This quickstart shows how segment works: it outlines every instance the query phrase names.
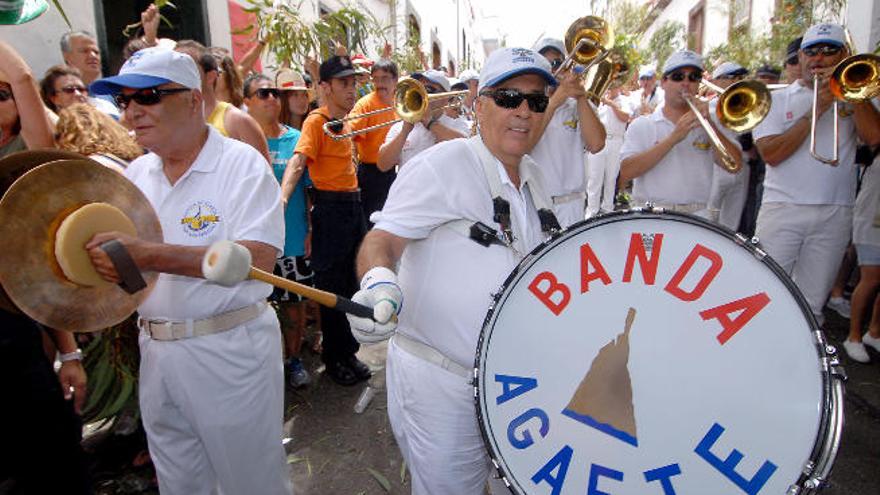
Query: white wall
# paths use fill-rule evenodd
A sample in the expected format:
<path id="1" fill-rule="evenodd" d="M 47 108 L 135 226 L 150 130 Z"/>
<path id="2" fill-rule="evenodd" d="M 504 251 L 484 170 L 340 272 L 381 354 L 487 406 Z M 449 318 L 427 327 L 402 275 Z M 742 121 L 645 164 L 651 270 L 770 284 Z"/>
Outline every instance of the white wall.
<path id="1" fill-rule="evenodd" d="M 858 52 L 873 51 L 879 40 L 880 42 L 880 0 L 849 0 L 846 19 L 846 24 L 852 35 Z"/>
<path id="2" fill-rule="evenodd" d="M 727 41 L 729 25 L 728 0 L 706 0 L 704 12 L 703 53 L 707 52 L 714 47 Z M 640 41 L 641 47 L 646 48 L 651 37 L 656 30 L 668 21 L 679 22 L 684 25 L 686 36 L 690 12 L 699 3 L 699 0 L 672 0 L 653 23 L 646 31 Z M 761 3 L 767 0 L 753 0 L 753 3 Z"/>

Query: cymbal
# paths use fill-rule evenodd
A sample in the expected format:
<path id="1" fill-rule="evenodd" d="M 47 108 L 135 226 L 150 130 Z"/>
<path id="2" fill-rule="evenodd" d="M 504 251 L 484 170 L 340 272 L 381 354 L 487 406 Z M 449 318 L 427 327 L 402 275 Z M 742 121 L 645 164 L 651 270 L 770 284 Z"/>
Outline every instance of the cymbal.
<path id="1" fill-rule="evenodd" d="M 28 171 L 39 165 L 55 160 L 84 158 L 81 154 L 69 151 L 48 149 L 46 150 L 20 151 L 0 158 L 0 198 L 2 198 L 8 188 L 20 177 Z M 18 309 L 11 302 L 1 284 L 0 287 L 0 309 L 13 313 L 19 313 Z"/>
<path id="2" fill-rule="evenodd" d="M 77 332 L 95 331 L 114 325 L 131 315 L 155 286 L 158 273 L 143 273 L 148 287 L 132 295 L 115 285 L 100 287 L 87 287 L 74 284 L 64 277 L 54 255 L 55 232 L 65 216 L 83 205 L 94 202 L 108 203 L 122 210 L 133 222 L 141 239 L 162 243 L 161 226 L 151 204 L 138 188 L 121 175 L 92 160 L 81 158 L 55 161 L 41 165 L 27 172 L 9 188 L 0 203 L 0 237 L 5 244 L 0 251 L 0 281 L 14 304 L 33 319 L 51 328 Z"/>

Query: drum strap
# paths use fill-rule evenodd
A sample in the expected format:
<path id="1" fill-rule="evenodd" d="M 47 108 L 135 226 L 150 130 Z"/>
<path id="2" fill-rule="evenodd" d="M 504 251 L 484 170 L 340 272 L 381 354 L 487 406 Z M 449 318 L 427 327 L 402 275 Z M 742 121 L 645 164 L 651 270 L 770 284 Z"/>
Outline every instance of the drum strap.
<path id="1" fill-rule="evenodd" d="M 487 246 L 494 244 L 504 245 L 513 249 L 514 238 L 509 202 L 502 196 L 502 184 L 498 169 L 498 161 L 485 146 L 480 136 L 475 136 L 468 139 L 468 144 L 480 163 L 488 183 L 493 204 L 493 219 L 500 227 L 500 232 L 481 222 L 470 219 L 460 219 L 447 222 L 447 226 L 480 244 Z M 539 176 L 536 170 L 530 170 L 525 180 L 533 201 L 537 209 L 542 231 L 548 235 L 554 235 L 562 230 L 551 207 L 552 202 L 545 192 Z M 520 167 L 534 167 L 534 163 L 528 158 L 524 157 Z"/>

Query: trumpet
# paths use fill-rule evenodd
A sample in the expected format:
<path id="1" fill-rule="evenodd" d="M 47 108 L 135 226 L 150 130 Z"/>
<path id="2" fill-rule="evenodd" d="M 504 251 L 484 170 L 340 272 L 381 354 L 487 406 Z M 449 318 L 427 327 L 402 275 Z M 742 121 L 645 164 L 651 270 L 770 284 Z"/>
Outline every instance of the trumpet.
<path id="1" fill-rule="evenodd" d="M 833 106 L 833 152 L 831 157 L 826 157 L 817 153 L 816 125 L 819 117 L 817 108 L 818 99 L 819 75 L 815 75 L 813 79 L 813 101 L 811 115 L 810 153 L 814 158 L 823 163 L 836 166 L 839 159 L 838 149 L 839 145 L 839 101 L 862 102 L 869 100 L 880 94 L 880 57 L 872 54 L 859 54 L 848 57 L 836 65 L 829 80 L 829 88 L 835 99 Z"/>
<path id="2" fill-rule="evenodd" d="M 700 84 L 718 93 L 717 98 L 716 115 L 719 122 L 726 128 L 738 133 L 745 132 L 757 126 L 766 116 L 770 109 L 771 101 L 769 89 L 761 81 L 749 80 L 740 81 L 725 89 L 704 80 Z M 682 96 L 689 107 L 708 136 L 711 143 L 721 157 L 721 167 L 732 174 L 739 171 L 741 165 L 728 151 L 715 130 L 700 112 L 694 101 L 695 97 L 683 91 Z"/>
<path id="3" fill-rule="evenodd" d="M 554 77 L 558 76 L 561 72 L 568 69 L 574 63 L 584 66 L 585 71 L 606 58 L 614 44 L 614 39 L 611 26 L 601 17 L 593 16 L 585 16 L 574 21 L 567 30 L 564 40 L 565 47 L 569 54 L 562 62 L 558 69 L 553 73 Z"/>
<path id="4" fill-rule="evenodd" d="M 395 90 L 394 105 L 366 113 L 347 116 L 341 119 L 336 119 L 326 122 L 323 127 L 324 133 L 334 140 L 341 140 L 395 124 L 402 121 L 414 124 L 422 120 L 427 112 L 431 110 L 430 103 L 437 100 L 446 99 L 453 99 L 457 101 L 433 110 L 461 105 L 468 90 L 454 91 L 441 93 L 429 94 L 422 83 L 414 79 L 408 78 L 398 82 Z M 395 111 L 399 118 L 384 123 L 371 126 L 355 131 L 344 133 L 336 133 L 333 128 L 340 129 L 345 122 L 388 112 Z"/>

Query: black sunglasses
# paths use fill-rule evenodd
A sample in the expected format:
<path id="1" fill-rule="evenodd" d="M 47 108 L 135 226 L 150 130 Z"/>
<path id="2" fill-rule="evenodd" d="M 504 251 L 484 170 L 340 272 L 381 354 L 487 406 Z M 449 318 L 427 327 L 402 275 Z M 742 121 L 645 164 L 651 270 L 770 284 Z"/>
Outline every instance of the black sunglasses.
<path id="1" fill-rule="evenodd" d="M 822 55 L 827 56 L 832 56 L 838 54 L 842 49 L 841 47 L 832 45 L 819 45 L 802 49 L 804 54 L 809 57 L 813 57 L 821 53 Z"/>
<path id="2" fill-rule="evenodd" d="M 77 92 L 83 94 L 87 94 L 87 87 L 80 85 L 70 85 L 62 87 L 58 91 L 68 94 L 73 94 Z"/>
<path id="3" fill-rule="evenodd" d="M 279 89 L 274 88 L 259 88 L 253 93 L 256 97 L 263 100 L 268 99 L 270 95 L 276 99 L 280 99 L 281 94 Z"/>
<path id="4" fill-rule="evenodd" d="M 135 101 L 138 105 L 145 106 L 150 106 L 158 104 L 164 96 L 192 90 L 189 88 L 171 88 L 167 89 L 149 88 L 145 88 L 128 95 L 121 93 L 117 93 L 114 97 L 115 102 L 120 109 L 125 110 L 131 101 Z"/>
<path id="5" fill-rule="evenodd" d="M 522 104 L 523 100 L 526 100 L 529 108 L 532 112 L 541 113 L 545 112 L 549 102 L 549 96 L 539 93 L 524 93 L 515 89 L 504 88 L 506 89 L 486 90 L 480 93 L 481 96 L 486 96 L 491 97 L 497 106 L 507 109 L 513 109 L 517 108 Z"/>
<path id="6" fill-rule="evenodd" d="M 13 95 L 11 91 L 4 90 L 0 90 L 0 102 L 4 102 L 13 99 Z"/>
<path id="7" fill-rule="evenodd" d="M 799 60 L 797 55 L 793 55 L 795 56 L 790 57 L 785 61 L 786 65 L 797 65 L 799 64 Z"/>
<path id="8" fill-rule="evenodd" d="M 702 72 L 691 72 L 686 74 L 683 72 L 677 71 L 665 76 L 668 78 L 676 82 L 682 82 L 686 78 L 691 82 L 698 82 L 702 80 Z"/>

